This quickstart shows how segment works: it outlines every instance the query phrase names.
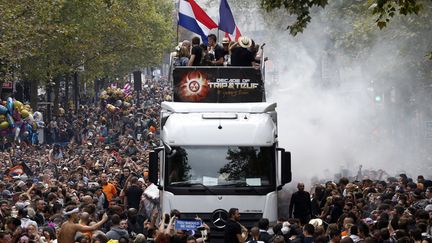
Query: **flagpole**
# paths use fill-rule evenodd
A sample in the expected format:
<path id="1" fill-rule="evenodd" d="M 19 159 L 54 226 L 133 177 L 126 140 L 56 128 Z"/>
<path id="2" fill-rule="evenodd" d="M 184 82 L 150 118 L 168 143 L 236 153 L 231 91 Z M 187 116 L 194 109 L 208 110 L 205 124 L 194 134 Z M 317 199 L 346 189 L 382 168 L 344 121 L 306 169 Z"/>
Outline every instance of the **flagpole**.
<path id="1" fill-rule="evenodd" d="M 219 16 L 218 26 L 217 35 L 217 40 L 219 40 L 220 42 L 219 36 L 220 30 L 219 25 L 220 27 L 220 13 Z M 220 11 L 220 6 L 219 8 L 219 13 Z"/>
<path id="2" fill-rule="evenodd" d="M 177 5 L 177 21 L 176 25 L 177 25 L 176 42 L 175 45 L 177 46 L 179 42 L 179 22 L 178 24 L 179 20 L 179 13 L 180 1 L 182 0 L 178 0 Z"/>

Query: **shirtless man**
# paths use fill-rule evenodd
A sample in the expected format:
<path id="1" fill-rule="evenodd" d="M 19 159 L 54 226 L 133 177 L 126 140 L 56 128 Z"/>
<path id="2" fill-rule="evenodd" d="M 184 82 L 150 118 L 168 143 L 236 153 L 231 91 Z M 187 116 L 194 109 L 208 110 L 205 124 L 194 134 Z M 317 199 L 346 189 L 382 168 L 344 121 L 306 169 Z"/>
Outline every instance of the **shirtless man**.
<path id="1" fill-rule="evenodd" d="M 74 208 L 70 206 L 66 208 L 66 215 L 69 216 L 69 220 L 64 223 L 63 223 L 59 232 L 58 242 L 65 243 L 74 243 L 75 241 L 75 236 L 78 231 L 91 231 L 95 230 L 99 228 L 107 221 L 108 217 L 106 213 L 103 216 L 102 220 L 91 226 L 89 226 L 78 224 L 79 217 L 78 216 L 78 212 L 79 212 L 78 208 Z"/>

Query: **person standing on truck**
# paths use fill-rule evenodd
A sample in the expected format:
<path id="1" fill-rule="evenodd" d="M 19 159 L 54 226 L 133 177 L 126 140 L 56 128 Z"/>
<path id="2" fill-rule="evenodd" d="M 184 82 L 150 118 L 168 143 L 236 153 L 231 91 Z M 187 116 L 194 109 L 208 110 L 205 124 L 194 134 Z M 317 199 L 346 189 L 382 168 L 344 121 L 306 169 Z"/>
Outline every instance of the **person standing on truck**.
<path id="1" fill-rule="evenodd" d="M 239 210 L 238 208 L 231 208 L 228 213 L 228 219 L 226 223 L 224 237 L 224 243 L 244 243 L 248 236 L 247 231 L 247 229 L 239 223 L 240 219 L 240 215 Z"/>
<path id="2" fill-rule="evenodd" d="M 224 57 L 228 52 L 229 51 L 225 51 L 225 49 L 217 43 L 217 38 L 215 34 L 211 34 L 209 35 L 208 36 L 208 44 L 209 54 L 210 52 L 213 57 L 212 59 L 211 57 L 211 64 L 217 66 L 222 66 L 224 62 Z"/>
<path id="3" fill-rule="evenodd" d="M 300 182 L 299 182 L 297 186 L 298 190 L 297 192 L 293 193 L 291 199 L 289 207 L 289 215 L 290 219 L 294 214 L 294 218 L 298 218 L 300 221 L 302 225 L 307 224 L 311 218 L 311 200 L 310 195 L 308 192 L 304 191 L 304 183 Z"/>
<path id="4" fill-rule="evenodd" d="M 255 64 L 255 58 L 253 54 L 249 49 L 250 48 L 252 44 L 252 40 L 247 37 L 243 36 L 238 39 L 238 42 L 234 43 L 230 48 L 231 56 L 231 65 L 234 66 L 254 66 Z"/>
<path id="5" fill-rule="evenodd" d="M 188 66 L 198 66 L 200 65 L 203 54 L 203 52 L 200 46 L 200 38 L 196 36 L 192 38 L 192 45 L 191 56 L 188 63 Z"/>

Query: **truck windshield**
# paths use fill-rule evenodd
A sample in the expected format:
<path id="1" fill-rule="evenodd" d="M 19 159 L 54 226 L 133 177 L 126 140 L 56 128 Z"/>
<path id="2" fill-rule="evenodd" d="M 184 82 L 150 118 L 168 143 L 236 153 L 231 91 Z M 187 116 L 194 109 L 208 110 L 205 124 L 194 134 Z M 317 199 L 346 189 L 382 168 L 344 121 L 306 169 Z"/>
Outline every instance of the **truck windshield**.
<path id="1" fill-rule="evenodd" d="M 199 185 L 208 187 L 211 186 L 269 186 L 274 184 L 275 178 L 274 171 L 275 151 L 274 147 L 247 147 L 225 146 L 186 146 L 182 147 L 172 147 L 173 154 L 166 156 L 166 181 L 169 186 L 190 186 Z"/>

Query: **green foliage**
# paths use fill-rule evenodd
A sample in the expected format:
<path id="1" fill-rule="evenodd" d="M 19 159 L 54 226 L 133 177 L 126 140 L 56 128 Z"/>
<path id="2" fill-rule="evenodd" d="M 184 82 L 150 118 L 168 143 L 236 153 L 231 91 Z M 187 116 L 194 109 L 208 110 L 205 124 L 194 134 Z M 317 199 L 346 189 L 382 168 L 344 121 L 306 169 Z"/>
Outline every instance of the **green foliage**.
<path id="1" fill-rule="evenodd" d="M 387 22 L 396 15 L 397 12 L 400 15 L 419 14 L 419 13 L 423 6 L 420 1 L 412 0 L 376 0 L 370 1 L 371 5 L 370 9 L 372 9 L 372 13 L 378 16 L 377 21 L 377 26 L 381 29 L 387 26 Z"/>
<path id="2" fill-rule="evenodd" d="M 174 35 L 173 20 L 173 3 L 169 0 L 152 1 L 148 0 L 78 0 L 16 1 L 0 0 L 0 73 L 0 80 L 4 80 L 12 71 L 14 76 L 19 76 L 32 80 L 51 80 L 55 77 L 84 69 L 84 76 L 89 78 L 102 77 L 120 77 L 139 68 L 160 63 L 162 59 L 162 53 L 171 47 Z"/>
<path id="3" fill-rule="evenodd" d="M 287 11 L 289 15 L 296 15 L 296 21 L 287 27 L 292 35 L 294 36 L 303 31 L 311 21 L 311 11 L 313 7 L 320 7 L 324 8 L 329 2 L 326 0 L 261 0 L 261 4 L 264 9 L 269 12 L 274 10 L 283 8 Z M 376 25 L 381 29 L 387 26 L 391 19 L 397 14 L 402 15 L 419 14 L 423 7 L 422 0 L 369 0 L 368 3 L 372 14 L 377 16 Z M 348 0 L 347 2 L 355 5 L 356 3 Z"/>
<path id="4" fill-rule="evenodd" d="M 297 34 L 302 32 L 306 28 L 308 23 L 310 23 L 311 19 L 310 12 L 312 7 L 316 6 L 324 8 L 328 4 L 328 0 L 261 0 L 261 4 L 263 8 L 267 11 L 271 11 L 275 9 L 285 8 L 290 15 L 296 15 L 297 17 L 295 22 L 287 27 L 287 28 L 293 36 L 297 35 Z"/>

